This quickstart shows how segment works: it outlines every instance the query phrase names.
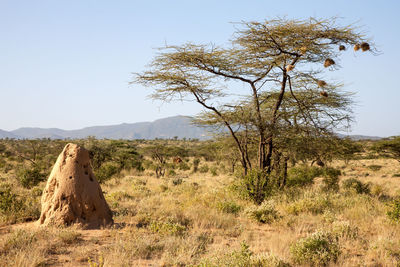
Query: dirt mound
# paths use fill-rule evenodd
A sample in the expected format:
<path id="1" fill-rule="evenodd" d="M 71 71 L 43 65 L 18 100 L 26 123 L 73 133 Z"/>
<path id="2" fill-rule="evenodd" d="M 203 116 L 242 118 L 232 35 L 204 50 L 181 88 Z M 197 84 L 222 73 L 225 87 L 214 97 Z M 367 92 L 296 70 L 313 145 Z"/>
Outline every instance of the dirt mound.
<path id="1" fill-rule="evenodd" d="M 69 143 L 65 147 L 56 162 L 49 177 L 41 200 L 42 210 L 39 222 L 40 225 L 70 225 L 74 224 L 85 229 L 92 229 L 113 224 L 112 213 L 104 198 L 101 188 L 95 177 L 91 168 L 89 154 L 87 150 L 75 144 Z"/>

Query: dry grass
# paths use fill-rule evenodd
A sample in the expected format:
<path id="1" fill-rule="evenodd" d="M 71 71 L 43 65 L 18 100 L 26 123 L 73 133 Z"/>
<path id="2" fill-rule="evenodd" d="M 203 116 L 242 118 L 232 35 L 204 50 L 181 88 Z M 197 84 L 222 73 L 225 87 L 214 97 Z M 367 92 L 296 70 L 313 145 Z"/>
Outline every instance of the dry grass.
<path id="1" fill-rule="evenodd" d="M 331 193 L 322 192 L 320 179 L 312 186 L 298 190 L 290 190 L 273 196 L 270 200 L 279 215 L 265 223 L 257 222 L 248 211 L 255 207 L 251 202 L 241 198 L 229 188 L 234 178 L 228 175 L 214 175 L 201 173 L 177 172 L 176 176 L 157 179 L 149 173 L 142 174 L 125 172 L 123 178 L 113 178 L 102 185 L 107 200 L 115 214 L 115 227 L 111 229 L 93 230 L 38 228 L 32 223 L 5 225 L 0 228 L 0 265 L 5 266 L 102 266 L 283 266 L 288 263 L 296 267 L 296 260 L 290 250 L 294 244 L 318 231 L 322 231 L 337 238 L 340 251 L 336 262 L 330 265 L 347 266 L 394 266 L 400 264 L 400 225 L 392 222 L 386 217 L 387 200 L 400 194 L 400 179 L 392 176 L 400 171 L 400 162 L 387 159 L 351 161 L 348 165 L 341 161 L 334 162 L 333 166 L 342 170 L 341 181 L 354 177 L 365 183 L 371 183 L 371 193 L 367 195 L 343 190 Z M 177 184 L 172 181 L 180 177 L 183 183 Z"/>

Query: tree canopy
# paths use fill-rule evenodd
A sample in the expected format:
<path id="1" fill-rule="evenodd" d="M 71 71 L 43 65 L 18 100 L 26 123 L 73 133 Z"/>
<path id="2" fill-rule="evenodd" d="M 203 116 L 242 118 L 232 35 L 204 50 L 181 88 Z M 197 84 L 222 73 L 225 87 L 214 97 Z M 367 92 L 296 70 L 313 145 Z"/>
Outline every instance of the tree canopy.
<path id="1" fill-rule="evenodd" d="M 240 154 L 240 161 L 245 172 L 250 168 L 256 167 L 270 174 L 273 164 L 272 160 L 273 151 L 279 148 L 278 144 L 294 136 L 315 136 L 326 134 L 339 127 L 346 126 L 351 119 L 351 95 L 341 92 L 339 83 L 325 80 L 323 75 L 326 70 L 334 71 L 340 67 L 338 63 L 342 52 L 350 47 L 358 50 L 374 52 L 373 44 L 357 28 L 350 26 L 339 26 L 335 18 L 320 20 L 312 18 L 306 20 L 278 19 L 259 22 L 244 22 L 239 25 L 228 47 L 213 45 L 187 43 L 179 46 L 167 46 L 161 49 L 146 71 L 135 74 L 135 81 L 147 86 L 156 87 L 151 97 L 165 101 L 182 100 L 194 100 L 204 107 L 205 112 L 198 118 L 203 124 L 224 125 L 233 139 Z M 257 142 L 257 159 L 252 160 L 247 148 L 251 137 L 251 142 Z M 241 94 L 235 97 L 232 88 L 233 83 L 240 83 L 244 84 Z"/>

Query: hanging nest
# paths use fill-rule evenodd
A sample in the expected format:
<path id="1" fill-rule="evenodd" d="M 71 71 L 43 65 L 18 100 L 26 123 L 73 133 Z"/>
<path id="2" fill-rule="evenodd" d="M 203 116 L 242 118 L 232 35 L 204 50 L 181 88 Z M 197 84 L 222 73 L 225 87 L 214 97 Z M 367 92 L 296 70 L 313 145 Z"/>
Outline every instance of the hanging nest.
<path id="1" fill-rule="evenodd" d="M 360 44 L 356 44 L 355 46 L 354 44 L 354 51 L 358 51 L 361 47 L 361 45 Z"/>
<path id="2" fill-rule="evenodd" d="M 319 87 L 323 87 L 327 85 L 327 83 L 326 82 L 322 80 L 318 80 L 317 83 Z"/>
<path id="3" fill-rule="evenodd" d="M 345 51 L 346 49 L 346 47 L 344 45 L 340 45 L 339 47 L 339 51 Z"/>
<path id="4" fill-rule="evenodd" d="M 363 52 L 370 50 L 370 45 L 367 43 L 365 42 L 360 45 L 360 46 Z"/>
<path id="5" fill-rule="evenodd" d="M 324 63 L 324 66 L 325 68 L 335 64 L 335 61 L 333 59 L 329 58 L 327 58 Z"/>
<path id="6" fill-rule="evenodd" d="M 288 72 L 294 69 L 296 67 L 294 65 L 290 64 L 286 66 L 286 68 L 287 72 Z"/>
<path id="7" fill-rule="evenodd" d="M 328 93 L 326 91 L 322 91 L 321 90 L 320 95 L 324 97 L 328 97 Z"/>

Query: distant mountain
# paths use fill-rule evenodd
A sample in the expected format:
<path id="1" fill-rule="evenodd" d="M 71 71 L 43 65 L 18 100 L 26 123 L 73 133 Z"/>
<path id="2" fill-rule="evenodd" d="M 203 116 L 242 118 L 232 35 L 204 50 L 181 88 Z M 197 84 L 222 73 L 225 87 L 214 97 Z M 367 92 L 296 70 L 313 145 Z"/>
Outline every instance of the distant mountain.
<path id="1" fill-rule="evenodd" d="M 181 139 L 186 138 L 198 139 L 203 140 L 208 139 L 212 136 L 206 128 L 197 126 L 192 124 L 192 118 L 187 116 L 175 116 L 157 120 L 152 122 L 125 123 L 117 125 L 88 127 L 76 130 L 66 130 L 55 128 L 36 128 L 26 127 L 11 131 L 6 131 L 0 130 L 0 139 L 8 138 L 23 139 L 23 138 L 30 139 L 46 138 L 55 139 L 76 139 L 85 138 L 89 136 L 93 136 L 99 139 L 125 139 L 129 140 L 136 139 L 174 138 L 176 136 Z M 356 135 L 349 135 L 337 134 L 342 138 L 348 137 L 353 140 L 378 140 L 383 137 Z"/>
<path id="2" fill-rule="evenodd" d="M 5 132 L 13 135 L 15 137 L 6 136 L 2 137 L 2 132 L 0 132 L 0 138 L 19 138 L 33 139 L 40 138 L 63 139 L 72 139 L 85 138 L 89 136 L 94 136 L 99 139 L 138 139 L 173 138 L 176 136 L 181 139 L 184 138 L 194 138 L 203 140 L 209 138 L 209 134 L 206 129 L 192 124 L 192 118 L 185 116 L 176 116 L 152 121 L 154 122 L 125 123 L 117 125 L 105 126 L 96 126 L 75 130 L 64 130 L 56 128 L 50 128 L 46 129 L 42 128 L 35 128 L 25 127 L 9 132 Z"/>
<path id="3" fill-rule="evenodd" d="M 10 138 L 10 139 L 12 138 L 17 139 L 20 137 L 10 132 L 2 130 L 0 130 L 0 139 Z"/>
<path id="4" fill-rule="evenodd" d="M 379 140 L 383 138 L 384 137 L 374 136 L 357 135 L 347 135 L 339 134 L 337 135 L 341 138 L 346 138 L 346 137 L 350 138 L 350 139 L 355 141 L 366 140 Z"/>

